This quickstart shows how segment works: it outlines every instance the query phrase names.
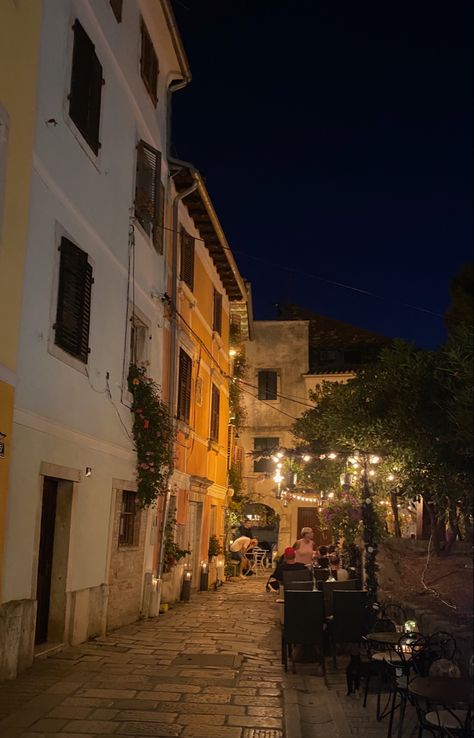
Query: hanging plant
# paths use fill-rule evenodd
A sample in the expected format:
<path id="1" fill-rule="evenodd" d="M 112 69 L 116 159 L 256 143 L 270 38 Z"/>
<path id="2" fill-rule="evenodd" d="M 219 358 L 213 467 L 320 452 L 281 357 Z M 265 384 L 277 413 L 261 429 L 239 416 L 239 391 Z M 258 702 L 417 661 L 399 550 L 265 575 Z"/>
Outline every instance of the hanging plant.
<path id="1" fill-rule="evenodd" d="M 174 434 L 172 421 L 167 407 L 160 397 L 159 387 L 151 378 L 146 376 L 146 368 L 131 364 L 128 379 L 128 386 L 133 398 L 131 410 L 134 417 L 132 430 L 137 458 L 137 490 L 141 506 L 146 507 L 155 505 L 157 497 L 166 493 L 168 477 L 172 469 L 173 461 L 173 446 Z"/>
<path id="2" fill-rule="evenodd" d="M 165 573 L 170 571 L 178 562 L 178 561 L 191 553 L 190 549 L 181 549 L 175 541 L 176 531 L 176 517 L 174 513 L 170 513 L 165 527 L 163 565 L 163 570 Z"/>
<path id="3" fill-rule="evenodd" d="M 362 518 L 362 513 L 360 503 L 354 495 L 347 492 L 341 492 L 338 496 L 328 500 L 322 511 L 322 518 L 325 525 L 331 532 L 336 541 L 344 540 L 346 546 L 353 544 L 357 536 Z"/>

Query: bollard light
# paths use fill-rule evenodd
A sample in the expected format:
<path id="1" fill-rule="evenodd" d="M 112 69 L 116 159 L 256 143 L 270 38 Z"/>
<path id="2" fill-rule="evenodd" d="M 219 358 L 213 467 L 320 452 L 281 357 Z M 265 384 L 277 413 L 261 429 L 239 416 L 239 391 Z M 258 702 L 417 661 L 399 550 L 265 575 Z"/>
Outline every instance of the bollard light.
<path id="1" fill-rule="evenodd" d="M 181 601 L 190 601 L 192 575 L 191 571 L 185 570 L 184 573 L 181 594 Z"/>
<path id="2" fill-rule="evenodd" d="M 205 561 L 201 563 L 200 586 L 200 591 L 207 591 L 208 589 L 209 576 L 208 565 Z"/>

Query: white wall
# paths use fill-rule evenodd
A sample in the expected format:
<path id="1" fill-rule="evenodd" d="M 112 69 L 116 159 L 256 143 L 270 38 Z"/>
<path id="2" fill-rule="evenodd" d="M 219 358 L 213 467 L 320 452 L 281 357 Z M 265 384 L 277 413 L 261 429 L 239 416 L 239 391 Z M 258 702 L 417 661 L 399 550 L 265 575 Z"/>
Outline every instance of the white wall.
<path id="1" fill-rule="evenodd" d="M 136 142 L 142 138 L 165 154 L 166 85 L 179 68 L 159 3 L 127 1 L 123 5 L 123 21 L 118 25 L 107 0 L 45 0 L 40 53 L 38 102 L 28 246 L 21 328 L 7 545 L 3 601 L 34 597 L 41 504 L 41 463 L 46 462 L 77 470 L 82 475 L 74 490 L 67 590 L 98 586 L 107 580 L 107 554 L 113 479 L 135 480 L 129 409 L 121 402 L 122 394 L 127 301 L 129 219 L 134 196 Z M 94 269 L 89 346 L 88 374 L 51 354 L 57 294 L 58 246 L 61 232 L 87 252 Z M 95 46 L 105 81 L 102 93 L 99 156 L 95 157 L 67 115 L 73 38 L 72 24 L 77 17 Z M 149 323 L 152 336 L 149 373 L 161 384 L 162 372 L 162 304 L 151 293 L 164 293 L 164 260 L 137 227 L 135 273 L 135 302 Z M 156 111 L 140 78 L 140 6 L 157 49 L 160 63 L 159 100 Z M 164 156 L 161 181 L 168 181 Z M 104 391 L 108 375 L 112 402 Z M 92 467 L 92 477 L 83 478 L 85 467 Z"/>

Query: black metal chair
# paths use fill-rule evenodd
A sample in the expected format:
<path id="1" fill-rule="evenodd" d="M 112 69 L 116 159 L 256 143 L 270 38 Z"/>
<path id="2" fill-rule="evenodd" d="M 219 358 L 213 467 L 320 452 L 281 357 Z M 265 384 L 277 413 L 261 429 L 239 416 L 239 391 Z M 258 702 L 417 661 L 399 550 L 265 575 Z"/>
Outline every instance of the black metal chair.
<path id="1" fill-rule="evenodd" d="M 419 633 L 406 633 L 401 635 L 400 639 L 394 647 L 394 653 L 389 655 L 386 660 L 387 664 L 392 669 L 391 700 L 391 705 L 385 714 L 389 715 L 387 738 L 391 738 L 395 711 L 399 710 L 398 738 L 403 738 L 403 724 L 406 707 L 409 698 L 408 685 L 413 677 L 423 675 L 425 671 L 425 665 L 427 661 L 426 652 L 429 645 L 429 639 Z"/>
<path id="2" fill-rule="evenodd" d="M 314 583 L 310 580 L 297 581 L 295 580 L 291 580 L 286 583 L 284 588 L 285 592 L 290 591 L 313 591 L 314 587 Z"/>
<path id="3" fill-rule="evenodd" d="M 313 575 L 314 579 L 318 582 L 323 582 L 327 580 L 329 578 L 330 574 L 330 570 L 328 569 L 320 568 L 322 569 L 314 568 L 313 569 Z"/>
<path id="4" fill-rule="evenodd" d="M 282 625 L 282 661 L 286 672 L 287 670 L 287 662 L 289 656 L 293 666 L 293 673 L 296 673 L 294 654 L 294 646 L 317 647 L 323 672 L 325 674 L 324 651 L 324 605 L 322 592 L 314 591 L 288 590 L 285 592 L 284 611 L 284 621 Z"/>
<path id="5" fill-rule="evenodd" d="M 367 671 L 363 705 L 364 709 L 367 705 L 370 681 L 375 677 L 378 681 L 377 696 L 377 720 L 379 720 L 380 708 L 381 689 L 387 669 L 383 655 L 385 650 L 387 650 L 387 646 L 380 648 L 380 644 L 375 641 L 366 641 L 366 647 L 369 660 L 369 667 Z M 393 621 L 384 617 L 376 619 L 370 626 L 371 633 L 396 633 L 396 626 Z"/>
<path id="6" fill-rule="evenodd" d="M 322 589 L 324 598 L 325 612 L 326 619 L 333 614 L 333 594 L 334 590 L 356 590 L 356 580 L 347 580 L 342 582 L 334 581 L 324 581 L 322 584 Z"/>
<path id="7" fill-rule="evenodd" d="M 421 697 L 414 695 L 414 703 L 416 710 L 419 723 L 419 727 L 418 738 L 422 738 L 424 732 L 427 731 L 436 738 L 472 738 L 474 729 L 472 708 L 457 709 L 457 708 L 430 704 L 427 700 Z"/>
<path id="8" fill-rule="evenodd" d="M 399 632 L 403 632 L 404 625 L 407 619 L 407 614 L 405 608 L 397 603 L 391 602 L 382 603 L 381 608 L 381 616 L 382 618 L 390 620 L 395 624 L 396 628 Z"/>
<path id="9" fill-rule="evenodd" d="M 283 585 L 286 589 L 288 583 L 292 581 L 312 581 L 312 575 L 309 569 L 305 568 L 306 569 L 297 569 L 293 571 L 282 571 L 283 581 Z"/>
<path id="10" fill-rule="evenodd" d="M 333 601 L 333 616 L 329 624 L 329 632 L 332 649 L 334 666 L 336 666 L 336 647 L 338 643 L 347 643 L 360 644 L 364 635 L 368 633 L 368 619 L 367 615 L 368 595 L 366 591 L 360 590 L 344 590 L 334 589 L 332 593 Z"/>

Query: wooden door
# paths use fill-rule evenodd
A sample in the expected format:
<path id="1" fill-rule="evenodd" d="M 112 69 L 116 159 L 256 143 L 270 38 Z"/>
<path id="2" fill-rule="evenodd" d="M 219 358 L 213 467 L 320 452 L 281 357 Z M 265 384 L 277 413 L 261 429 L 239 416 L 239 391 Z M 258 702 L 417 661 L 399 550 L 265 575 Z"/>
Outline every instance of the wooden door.
<path id="1" fill-rule="evenodd" d="M 301 529 L 304 527 L 312 527 L 314 534 L 314 542 L 316 547 L 323 545 L 329 545 L 331 542 L 331 535 L 329 531 L 322 531 L 320 527 L 319 517 L 317 508 L 304 508 L 298 507 L 298 515 L 297 538 L 300 538 Z"/>
<path id="2" fill-rule="evenodd" d="M 58 481 L 53 479 L 45 477 L 43 487 L 43 495 L 38 563 L 37 590 L 36 596 L 37 602 L 37 611 L 35 637 L 35 644 L 45 643 L 48 638 L 48 625 L 50 605 L 51 585 L 56 513 Z"/>

